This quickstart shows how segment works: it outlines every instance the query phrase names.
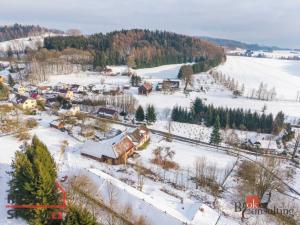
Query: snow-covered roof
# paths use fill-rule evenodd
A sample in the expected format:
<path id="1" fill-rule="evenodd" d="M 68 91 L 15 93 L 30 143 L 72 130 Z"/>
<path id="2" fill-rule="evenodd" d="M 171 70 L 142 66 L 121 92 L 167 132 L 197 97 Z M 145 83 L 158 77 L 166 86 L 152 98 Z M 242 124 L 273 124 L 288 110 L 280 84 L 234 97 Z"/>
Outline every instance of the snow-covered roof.
<path id="1" fill-rule="evenodd" d="M 130 139 L 129 139 L 125 133 L 123 133 L 118 135 L 113 138 L 105 140 L 100 142 L 96 142 L 91 140 L 86 141 L 83 146 L 81 150 L 81 153 L 89 155 L 95 157 L 100 158 L 103 156 L 109 157 L 115 159 L 122 155 L 127 150 L 132 148 L 133 144 Z"/>
<path id="2" fill-rule="evenodd" d="M 8 70 L 1 70 L 0 72 L 0 76 L 8 77 L 10 73 Z"/>

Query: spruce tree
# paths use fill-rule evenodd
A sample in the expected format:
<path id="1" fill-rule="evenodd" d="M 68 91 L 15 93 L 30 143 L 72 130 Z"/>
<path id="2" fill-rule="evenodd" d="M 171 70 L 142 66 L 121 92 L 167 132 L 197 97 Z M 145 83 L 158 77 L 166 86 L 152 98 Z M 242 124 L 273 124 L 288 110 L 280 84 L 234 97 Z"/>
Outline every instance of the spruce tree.
<path id="1" fill-rule="evenodd" d="M 11 75 L 9 73 L 8 79 L 8 83 L 10 87 L 13 87 L 15 84 L 15 82 Z"/>
<path id="2" fill-rule="evenodd" d="M 136 111 L 135 117 L 137 121 L 144 121 L 145 117 L 144 111 L 142 107 L 143 106 L 139 106 Z"/>
<path id="3" fill-rule="evenodd" d="M 34 135 L 31 145 L 26 146 L 25 150 L 16 152 L 15 157 L 11 165 L 12 169 L 11 175 L 12 179 L 9 183 L 10 188 L 9 192 L 15 199 L 17 205 L 55 205 L 59 204 L 59 198 L 60 196 L 56 187 L 55 179 L 57 175 L 55 163 L 46 146 Z M 20 216 L 25 219 L 31 224 L 46 224 L 49 219 L 49 214 L 52 209 L 17 209 Z"/>
<path id="4" fill-rule="evenodd" d="M 220 120 L 218 115 L 217 115 L 214 126 L 213 130 L 210 137 L 210 143 L 213 144 L 217 145 L 221 142 L 220 129 Z"/>
<path id="5" fill-rule="evenodd" d="M 151 123 L 156 121 L 156 114 L 155 109 L 153 105 L 149 105 L 147 108 L 146 118 L 148 123 Z"/>

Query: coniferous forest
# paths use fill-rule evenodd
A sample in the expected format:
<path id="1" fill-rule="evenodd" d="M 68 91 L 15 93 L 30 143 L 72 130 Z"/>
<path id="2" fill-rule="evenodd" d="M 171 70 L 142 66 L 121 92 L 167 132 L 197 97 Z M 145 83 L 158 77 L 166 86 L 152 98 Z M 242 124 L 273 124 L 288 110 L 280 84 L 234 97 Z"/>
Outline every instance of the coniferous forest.
<path id="1" fill-rule="evenodd" d="M 255 112 L 254 113 L 249 110 L 237 109 L 226 108 L 220 107 L 217 108 L 212 105 L 205 105 L 201 99 L 197 98 L 193 103 L 191 109 L 187 109 L 179 106 L 175 106 L 172 111 L 172 120 L 174 121 L 186 123 L 199 124 L 203 123 L 207 126 L 213 126 L 217 117 L 219 117 L 220 123 L 220 128 L 231 128 L 252 131 L 267 133 L 271 133 L 273 132 L 278 133 L 283 127 L 283 122 L 284 116 L 280 111 L 274 120 L 272 114 L 259 113 Z M 278 130 L 278 124 L 282 124 Z"/>
<path id="2" fill-rule="evenodd" d="M 53 29 L 48 29 L 43 27 L 31 25 L 25 25 L 17 24 L 17 23 L 11 26 L 0 26 L 0 41 L 6 41 L 14 39 L 23 38 L 31 36 L 39 35 L 43 34 L 47 32 L 56 33 L 61 33 L 63 32 Z"/>
<path id="3" fill-rule="evenodd" d="M 52 49 L 61 51 L 67 48 L 73 48 L 92 51 L 94 58 L 94 67 L 104 67 L 107 65 L 114 65 L 129 64 L 129 60 L 132 67 L 137 68 L 158 66 L 166 64 L 207 61 L 211 63 L 221 62 L 225 57 L 223 48 L 214 45 L 206 41 L 200 40 L 201 39 L 164 31 L 155 31 L 135 29 L 129 30 L 116 31 L 105 34 L 100 33 L 88 36 L 59 36 L 46 38 L 44 42 L 44 47 L 48 49 Z"/>

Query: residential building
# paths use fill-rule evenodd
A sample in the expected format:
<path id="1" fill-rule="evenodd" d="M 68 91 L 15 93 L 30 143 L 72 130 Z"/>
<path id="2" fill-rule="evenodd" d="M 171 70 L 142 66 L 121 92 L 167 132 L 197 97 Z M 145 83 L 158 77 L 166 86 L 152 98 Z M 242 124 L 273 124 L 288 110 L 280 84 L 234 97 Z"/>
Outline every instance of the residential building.
<path id="1" fill-rule="evenodd" d="M 32 110 L 36 108 L 37 104 L 36 100 L 25 96 L 17 96 L 15 102 L 16 104 L 20 105 L 22 109 L 27 110 Z"/>
<path id="2" fill-rule="evenodd" d="M 152 91 L 152 84 L 150 83 L 145 83 L 138 88 L 138 93 L 142 95 L 149 95 Z"/>
<path id="3" fill-rule="evenodd" d="M 99 107 L 97 114 L 101 117 L 112 119 L 119 119 L 119 115 L 117 111 L 113 109 L 105 108 L 101 107 L 100 109 Z"/>
<path id="4" fill-rule="evenodd" d="M 128 135 L 127 135 L 123 133 L 113 138 L 99 142 L 97 142 L 90 140 L 86 141 L 81 150 L 81 154 L 88 157 L 104 162 L 111 164 L 121 164 L 125 163 L 126 164 L 128 157 L 132 155 L 136 148 L 131 139 Z"/>

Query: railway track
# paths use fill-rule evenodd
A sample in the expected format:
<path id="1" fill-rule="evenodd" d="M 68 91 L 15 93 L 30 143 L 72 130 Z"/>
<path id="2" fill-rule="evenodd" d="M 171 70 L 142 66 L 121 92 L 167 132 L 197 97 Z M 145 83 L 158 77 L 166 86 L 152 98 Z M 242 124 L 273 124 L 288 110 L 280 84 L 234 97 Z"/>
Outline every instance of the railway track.
<path id="1" fill-rule="evenodd" d="M 189 138 L 177 135 L 172 134 L 172 139 L 183 142 L 194 144 L 208 148 L 210 148 L 217 151 L 222 151 L 228 154 L 230 154 L 250 161 L 258 165 L 263 169 L 267 171 L 271 176 L 278 180 L 292 193 L 298 196 L 300 196 L 300 191 L 299 191 L 295 189 L 271 171 L 266 168 L 263 164 L 252 158 L 248 155 L 255 156 L 274 157 L 285 160 L 289 160 L 292 158 L 284 156 L 280 156 L 276 154 L 272 154 L 259 152 L 255 152 L 239 148 L 235 148 L 222 146 L 218 146 L 207 143 L 202 141 Z M 125 123 L 120 121 L 113 120 L 102 118 L 89 114 L 87 115 L 91 118 L 98 119 L 125 126 L 133 128 L 138 127 L 138 125 Z M 169 133 L 154 129 L 148 129 L 154 134 L 159 135 L 165 137 Z"/>

